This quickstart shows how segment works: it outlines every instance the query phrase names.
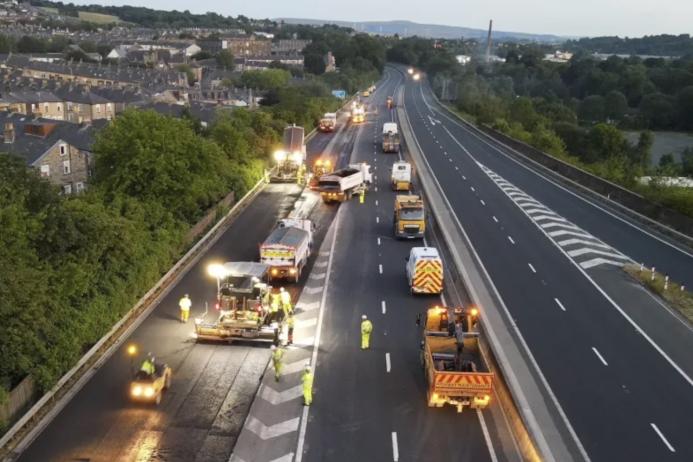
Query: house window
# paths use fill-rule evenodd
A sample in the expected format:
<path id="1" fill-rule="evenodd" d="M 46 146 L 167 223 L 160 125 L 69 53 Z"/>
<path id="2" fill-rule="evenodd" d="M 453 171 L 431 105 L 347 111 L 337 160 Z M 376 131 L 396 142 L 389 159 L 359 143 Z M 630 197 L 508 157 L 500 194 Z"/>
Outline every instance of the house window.
<path id="1" fill-rule="evenodd" d="M 59 148 L 60 150 L 60 155 L 63 156 L 67 154 L 67 146 L 64 144 L 60 144 Z"/>
<path id="2" fill-rule="evenodd" d="M 44 113 L 48 113 L 49 111 L 49 106 L 50 105 L 46 104 L 44 106 Z"/>
<path id="3" fill-rule="evenodd" d="M 76 192 L 79 193 L 83 191 L 84 189 L 84 183 L 82 182 L 78 182 L 75 184 L 76 190 Z"/>
<path id="4" fill-rule="evenodd" d="M 71 173 L 71 168 L 69 159 L 65 161 L 63 161 L 63 173 L 66 175 Z"/>
<path id="5" fill-rule="evenodd" d="M 49 177 L 50 175 L 50 167 L 48 164 L 44 164 L 40 166 L 40 176 L 43 177 Z"/>
<path id="6" fill-rule="evenodd" d="M 96 111 L 97 113 L 101 113 L 101 105 L 96 105 Z"/>
<path id="7" fill-rule="evenodd" d="M 66 184 L 64 185 L 63 186 L 63 193 L 67 195 L 72 194 L 72 185 L 70 184 Z"/>

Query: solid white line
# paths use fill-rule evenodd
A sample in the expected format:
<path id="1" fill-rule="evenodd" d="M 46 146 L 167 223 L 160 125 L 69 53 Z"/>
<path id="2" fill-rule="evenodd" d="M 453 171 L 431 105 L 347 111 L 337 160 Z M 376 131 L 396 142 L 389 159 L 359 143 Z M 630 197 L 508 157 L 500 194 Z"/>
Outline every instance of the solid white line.
<path id="1" fill-rule="evenodd" d="M 382 303 L 381 304 L 382 314 L 386 314 L 386 302 L 384 300 L 380 302 Z"/>
<path id="2" fill-rule="evenodd" d="M 480 200 L 481 203 L 484 207 L 486 204 L 484 200 Z"/>
<path id="3" fill-rule="evenodd" d="M 652 423 L 650 423 L 650 424 L 653 429 L 671 452 L 676 452 L 675 448 L 672 446 L 659 429 L 656 424 Z"/>
<path id="4" fill-rule="evenodd" d="M 396 462 L 399 460 L 399 455 L 397 438 L 397 434 L 396 432 L 392 432 L 392 439 L 393 457 L 393 461 Z"/>
<path id="5" fill-rule="evenodd" d="M 532 272 L 534 273 L 538 272 L 536 270 L 531 263 L 528 263 L 528 265 Z"/>
<path id="6" fill-rule="evenodd" d="M 380 217 L 376 216 L 376 223 L 379 223 L 379 218 Z"/>
<path id="7" fill-rule="evenodd" d="M 493 218 L 494 222 L 498 223 L 500 221 L 494 216 L 491 217 Z"/>
<path id="8" fill-rule="evenodd" d="M 322 293 L 320 304 L 320 308 L 318 316 L 318 323 L 314 339 L 313 350 L 311 358 L 311 363 L 314 375 L 317 368 L 317 361 L 322 329 L 322 322 L 324 317 L 324 313 L 329 285 L 335 247 L 337 240 L 342 208 L 340 207 L 337 212 L 333 225 L 335 226 L 332 242 L 330 248 L 330 253 L 328 261 L 327 274 L 325 281 L 325 288 Z M 303 408 L 298 438 L 295 462 L 301 462 L 303 453 L 303 450 L 310 406 L 304 406 Z"/>
<path id="9" fill-rule="evenodd" d="M 562 304 L 558 298 L 554 298 L 554 299 L 556 303 L 564 312 L 567 311 L 563 304 Z"/>
<path id="10" fill-rule="evenodd" d="M 380 264 L 378 265 L 379 269 L 379 273 L 382 274 L 383 274 L 383 269 L 382 264 Z"/>
<path id="11" fill-rule="evenodd" d="M 604 365 L 604 366 L 608 366 L 608 364 L 601 354 L 600 353 L 595 347 L 592 347 L 592 350 L 599 359 Z"/>
<path id="12" fill-rule="evenodd" d="M 381 244 L 381 239 L 379 236 L 377 239 L 377 245 L 380 246 Z"/>
<path id="13" fill-rule="evenodd" d="M 389 374 L 391 371 L 391 365 L 390 354 L 389 352 L 385 354 L 386 364 L 386 370 Z"/>
<path id="14" fill-rule="evenodd" d="M 513 244 L 515 244 L 515 242 L 511 236 L 507 236 L 509 241 Z"/>
<path id="15" fill-rule="evenodd" d="M 485 419 L 481 410 L 477 408 L 477 414 L 485 441 L 488 449 L 490 458 L 492 462 L 499 462 L 493 446 L 488 429 L 486 424 Z"/>

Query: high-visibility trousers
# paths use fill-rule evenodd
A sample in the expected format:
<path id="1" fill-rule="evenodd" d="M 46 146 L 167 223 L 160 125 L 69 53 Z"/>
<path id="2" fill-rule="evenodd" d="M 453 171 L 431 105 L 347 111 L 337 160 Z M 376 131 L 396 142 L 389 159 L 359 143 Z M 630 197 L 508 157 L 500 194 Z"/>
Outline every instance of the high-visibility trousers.
<path id="1" fill-rule="evenodd" d="M 312 386 L 308 386 L 304 385 L 303 388 L 304 405 L 310 405 L 312 402 Z"/>
<path id="2" fill-rule="evenodd" d="M 180 317 L 182 322 L 187 322 L 189 318 L 189 314 L 190 310 L 185 308 L 181 308 L 180 311 Z"/>
<path id="3" fill-rule="evenodd" d="M 281 373 L 283 366 L 282 362 L 283 361 L 274 359 L 273 362 L 275 373 L 275 379 L 278 381 L 281 375 Z"/>
<path id="4" fill-rule="evenodd" d="M 361 340 L 361 349 L 367 349 L 369 348 L 370 332 L 368 333 L 362 333 Z"/>

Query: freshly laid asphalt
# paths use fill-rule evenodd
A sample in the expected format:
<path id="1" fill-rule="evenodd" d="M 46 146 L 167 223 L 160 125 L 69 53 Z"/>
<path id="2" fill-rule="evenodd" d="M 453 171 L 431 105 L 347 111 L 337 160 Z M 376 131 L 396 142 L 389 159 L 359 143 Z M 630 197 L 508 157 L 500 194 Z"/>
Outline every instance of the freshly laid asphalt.
<path id="1" fill-rule="evenodd" d="M 466 128 L 443 116 L 444 111 L 434 100 L 426 83 L 406 79 L 405 106 L 419 144 L 455 214 L 467 233 L 537 362 L 591 460 L 596 461 L 693 460 L 693 442 L 688 431 L 693 419 L 693 395 L 689 378 L 693 373 L 693 332 L 654 299 L 622 275 L 620 267 L 603 265 L 582 272 L 481 169 L 477 161 L 574 224 L 614 248 L 635 259 L 652 262 L 685 280 L 690 277 L 693 259 L 672 247 L 607 214 L 544 180 L 532 171 L 522 167 L 477 138 Z"/>

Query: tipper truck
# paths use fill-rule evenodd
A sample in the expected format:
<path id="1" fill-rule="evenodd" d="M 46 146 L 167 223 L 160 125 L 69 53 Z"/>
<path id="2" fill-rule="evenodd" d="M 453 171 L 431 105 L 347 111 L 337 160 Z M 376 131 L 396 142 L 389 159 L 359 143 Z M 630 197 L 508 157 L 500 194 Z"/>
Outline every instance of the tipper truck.
<path id="1" fill-rule="evenodd" d="M 264 282 L 267 278 L 269 266 L 265 264 L 254 262 L 229 262 L 222 265 L 218 265 L 214 272 L 217 279 L 217 298 L 216 309 L 220 311 L 217 320 L 213 322 L 205 322 L 203 318 L 195 318 L 195 336 L 198 341 L 202 340 L 230 342 L 237 340 L 267 342 L 277 342 L 282 322 L 281 313 L 271 313 L 269 302 L 269 293 L 272 289 Z"/>
<path id="2" fill-rule="evenodd" d="M 318 128 L 322 132 L 332 132 L 336 129 L 337 121 L 337 113 L 325 113 L 323 117 L 320 120 Z"/>
<path id="3" fill-rule="evenodd" d="M 398 153 L 400 148 L 400 141 L 397 124 L 393 122 L 388 122 L 383 125 L 382 140 L 382 151 L 385 153 Z"/>
<path id="4" fill-rule="evenodd" d="M 446 404 L 454 405 L 460 413 L 466 405 L 473 409 L 483 409 L 488 406 L 493 390 L 494 374 L 486 369 L 482 360 L 479 348 L 478 308 L 452 308 L 436 306 L 428 309 L 423 320 L 418 316 L 416 324 L 423 325 L 421 360 L 426 375 L 427 387 L 427 403 L 429 407 L 441 407 Z"/>
<path id="5" fill-rule="evenodd" d="M 338 202 L 342 202 L 351 198 L 353 194 L 364 192 L 368 189 L 368 185 L 372 182 L 372 176 L 370 172 L 370 166 L 365 163 L 359 164 L 350 164 L 348 168 L 337 170 L 328 175 L 324 175 L 319 179 L 318 188 L 324 203 Z"/>
<path id="6" fill-rule="evenodd" d="M 314 162 L 313 167 L 308 184 L 309 189 L 314 190 L 318 190 L 319 181 L 320 177 L 327 174 L 332 173 L 333 169 L 333 165 L 329 158 L 319 158 Z"/>
<path id="7" fill-rule="evenodd" d="M 405 161 L 397 161 L 393 163 L 391 174 L 391 179 L 392 189 L 395 191 L 410 191 L 412 186 L 411 178 L 412 176 L 412 165 Z"/>
<path id="8" fill-rule="evenodd" d="M 355 124 L 361 123 L 365 122 L 365 108 L 362 104 L 358 103 L 353 106 L 351 113 L 351 122 Z"/>
<path id="9" fill-rule="evenodd" d="M 393 223 L 395 238 L 408 238 L 410 239 L 423 238 L 425 233 L 425 216 L 423 200 L 417 195 L 396 195 L 395 199 Z"/>
<path id="10" fill-rule="evenodd" d="M 275 166 L 270 173 L 270 182 L 291 182 L 295 181 L 301 183 L 305 176 L 305 170 L 306 148 L 304 137 L 304 128 L 292 125 L 285 128 L 283 135 L 282 149 L 275 151 L 274 154 Z"/>
<path id="11" fill-rule="evenodd" d="M 282 219 L 274 230 L 260 246 L 260 262 L 268 266 L 268 277 L 270 282 L 279 279 L 287 279 L 293 282 L 298 282 L 311 253 L 313 242 L 313 225 L 310 220 L 300 219 Z"/>

